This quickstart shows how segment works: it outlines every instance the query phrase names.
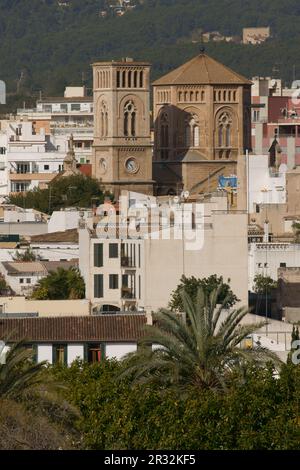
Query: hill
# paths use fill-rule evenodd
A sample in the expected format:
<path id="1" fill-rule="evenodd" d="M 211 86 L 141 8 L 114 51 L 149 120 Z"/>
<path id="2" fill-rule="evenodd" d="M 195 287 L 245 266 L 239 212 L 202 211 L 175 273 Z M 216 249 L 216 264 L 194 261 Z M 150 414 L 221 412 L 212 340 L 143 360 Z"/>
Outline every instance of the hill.
<path id="1" fill-rule="evenodd" d="M 77 84 L 84 83 L 91 87 L 91 72 L 90 65 L 94 60 L 117 59 L 127 56 L 150 61 L 153 65 L 152 75 L 154 79 L 198 53 L 199 43 L 192 42 L 193 33 L 200 30 L 207 31 L 217 30 L 226 35 L 241 35 L 242 27 L 271 25 L 272 39 L 260 46 L 245 46 L 240 44 L 210 43 L 205 46 L 209 54 L 248 77 L 255 75 L 279 75 L 289 82 L 298 70 L 300 79 L 300 50 L 297 45 L 300 38 L 300 5 L 298 0 L 207 0 L 131 0 L 132 9 L 121 16 L 116 16 L 116 10 L 109 6 L 118 4 L 118 0 L 0 0 L 0 78 L 6 81 L 13 100 L 20 100 L 27 95 L 35 96 L 41 89 L 44 94 L 60 94 L 67 83 Z"/>

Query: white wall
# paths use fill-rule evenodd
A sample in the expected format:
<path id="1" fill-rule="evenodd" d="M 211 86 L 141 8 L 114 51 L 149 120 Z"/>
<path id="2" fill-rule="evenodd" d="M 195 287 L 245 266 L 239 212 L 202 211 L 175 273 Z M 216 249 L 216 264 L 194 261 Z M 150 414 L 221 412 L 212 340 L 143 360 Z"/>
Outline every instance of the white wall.
<path id="1" fill-rule="evenodd" d="M 131 352 L 135 352 L 137 350 L 137 346 L 136 343 L 125 343 L 127 344 L 117 343 L 113 344 L 111 343 L 107 343 L 106 346 L 106 357 L 109 359 L 115 358 L 118 360 L 122 359 L 125 355 Z"/>
<path id="2" fill-rule="evenodd" d="M 84 358 L 84 346 L 80 344 L 69 344 L 67 347 L 67 357 L 68 365 L 71 365 L 76 359 L 80 359 L 83 360 Z"/>
<path id="3" fill-rule="evenodd" d="M 269 160 L 269 155 L 249 155 L 249 211 L 254 213 L 254 204 L 282 204 L 286 202 L 286 189 L 285 166 L 280 166 L 280 172 L 278 177 L 270 176 L 269 168 L 268 164 Z"/>
<path id="4" fill-rule="evenodd" d="M 300 266 L 300 244 L 286 243 L 267 243 L 269 244 L 261 243 L 252 243 L 249 247 L 249 280 L 248 284 L 249 290 L 253 290 L 254 275 L 259 274 L 266 276 L 270 276 L 275 282 L 278 278 L 278 268 L 280 267 L 280 263 L 286 263 L 286 267 L 292 267 L 296 268 Z"/>
<path id="5" fill-rule="evenodd" d="M 51 365 L 52 363 L 52 345 L 50 344 L 46 345 L 38 345 L 37 350 L 37 361 L 39 362 L 48 361 Z"/>

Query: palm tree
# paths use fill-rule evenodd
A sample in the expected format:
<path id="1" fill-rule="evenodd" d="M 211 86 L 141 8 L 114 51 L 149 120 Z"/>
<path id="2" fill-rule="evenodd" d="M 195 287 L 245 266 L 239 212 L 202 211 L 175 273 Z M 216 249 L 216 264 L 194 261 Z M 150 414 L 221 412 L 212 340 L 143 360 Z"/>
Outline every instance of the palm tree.
<path id="1" fill-rule="evenodd" d="M 7 398 L 18 399 L 23 395 L 34 390 L 39 385 L 45 382 L 45 373 L 43 375 L 45 363 L 41 363 L 35 364 L 32 358 L 33 353 L 30 349 L 26 348 L 24 342 L 22 341 L 11 345 L 6 355 L 4 363 L 0 363 L 0 398 Z"/>
<path id="2" fill-rule="evenodd" d="M 45 449 L 72 448 L 73 439 L 79 440 L 73 425 L 78 416 L 77 410 L 64 400 L 58 392 L 61 386 L 45 366 L 45 362 L 35 363 L 32 350 L 26 347 L 24 340 L 12 345 L 6 354 L 5 359 L 0 361 L 0 449 Z M 6 337 L 6 342 L 10 341 Z"/>
<path id="3" fill-rule="evenodd" d="M 147 326 L 145 335 L 137 352 L 129 354 L 124 361 L 124 368 L 119 377 L 131 377 L 133 382 L 148 383 L 154 382 L 164 386 L 173 386 L 178 389 L 194 386 L 201 389 L 206 388 L 218 390 L 225 390 L 234 370 L 244 371 L 245 364 L 255 363 L 266 364 L 269 360 L 279 362 L 276 356 L 265 348 L 257 347 L 250 349 L 242 348 L 243 340 L 265 324 L 240 325 L 247 312 L 247 308 L 239 308 L 230 312 L 222 320 L 222 313 L 228 299 L 224 299 L 221 305 L 217 305 L 222 283 L 207 296 L 201 287 L 198 290 L 196 301 L 193 301 L 183 288 L 182 295 L 184 310 L 187 316 L 187 322 L 183 320 L 182 316 L 167 310 L 162 309 L 154 317 L 154 326 Z M 149 345 L 155 345 L 152 349 Z"/>

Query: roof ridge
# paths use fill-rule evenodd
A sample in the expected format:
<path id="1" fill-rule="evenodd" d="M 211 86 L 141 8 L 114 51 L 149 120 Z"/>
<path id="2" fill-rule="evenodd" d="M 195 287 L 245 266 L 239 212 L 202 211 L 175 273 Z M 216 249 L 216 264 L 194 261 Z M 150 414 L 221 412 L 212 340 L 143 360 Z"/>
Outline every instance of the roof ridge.
<path id="1" fill-rule="evenodd" d="M 241 80 L 251 83 L 252 83 L 252 81 L 245 77 L 241 74 L 232 69 L 228 66 L 222 63 L 222 64 L 219 62 L 214 58 L 207 55 L 205 56 L 210 59 L 210 60 L 214 62 L 218 65 L 220 65 L 221 64 L 226 70 L 234 75 Z"/>

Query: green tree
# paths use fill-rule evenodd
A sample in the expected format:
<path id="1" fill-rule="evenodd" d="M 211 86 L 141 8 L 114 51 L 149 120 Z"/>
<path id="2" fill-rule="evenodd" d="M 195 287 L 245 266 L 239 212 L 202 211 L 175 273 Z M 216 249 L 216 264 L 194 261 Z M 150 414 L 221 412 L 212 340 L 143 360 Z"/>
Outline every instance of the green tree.
<path id="1" fill-rule="evenodd" d="M 229 284 L 230 280 L 228 279 L 227 283 L 223 283 L 223 276 L 212 275 L 206 278 L 187 277 L 183 275 L 177 288 L 172 292 L 169 304 L 169 308 L 174 311 L 183 312 L 183 304 L 182 293 L 183 289 L 195 302 L 199 287 L 203 288 L 205 294 L 209 296 L 218 286 L 221 286 L 218 292 L 218 297 L 217 302 L 223 304 L 226 298 L 224 308 L 228 308 L 234 305 L 239 300 L 232 291 Z"/>
<path id="2" fill-rule="evenodd" d="M 141 341 L 142 347 L 135 353 L 129 354 L 126 366 L 120 377 L 131 376 L 134 383 L 144 382 L 165 385 L 181 390 L 191 386 L 201 389 L 225 390 L 235 369 L 244 370 L 245 366 L 255 362 L 263 364 L 271 360 L 279 362 L 271 352 L 261 347 L 246 350 L 242 347 L 243 341 L 265 323 L 253 325 L 240 325 L 248 310 L 241 308 L 228 312 L 223 320 L 222 313 L 229 298 L 224 299 L 222 304 L 217 307 L 218 300 L 222 287 L 222 283 L 207 296 L 203 288 L 199 287 L 195 302 L 186 291 L 182 290 L 183 309 L 187 316 L 187 322 L 173 312 L 165 310 L 159 311 L 154 317 L 154 326 L 146 326 L 146 335 Z M 148 347 L 154 343 L 155 348 Z"/>
<path id="3" fill-rule="evenodd" d="M 85 296 L 85 286 L 84 281 L 78 269 L 73 267 L 69 268 L 70 269 L 59 268 L 55 271 L 51 272 L 44 278 L 38 282 L 32 294 L 32 299 L 39 300 L 58 300 L 79 299 L 83 299 Z"/>
<path id="4" fill-rule="evenodd" d="M 157 387 L 153 384 L 133 384 L 128 380 L 117 380 L 123 365 L 114 360 L 106 360 L 96 364 L 89 364 L 76 361 L 69 367 L 61 367 L 55 366 L 52 370 L 56 379 L 64 384 L 63 392 L 66 398 L 77 406 L 81 412 L 79 427 L 82 434 L 83 447 L 87 449 L 169 450 L 271 450 L 298 449 L 300 444 L 299 399 L 300 395 L 300 368 L 283 365 L 280 376 L 275 376 L 273 367 L 260 368 L 254 365 L 247 368 L 247 374 L 241 376 L 238 370 L 233 373 L 226 392 L 218 394 L 208 389 L 193 389 L 179 395 L 174 389 Z"/>
<path id="5" fill-rule="evenodd" d="M 101 189 L 100 183 L 95 179 L 81 175 L 75 175 L 63 178 L 57 178 L 51 183 L 47 189 L 35 189 L 24 194 L 16 194 L 10 196 L 10 202 L 19 206 L 29 208 L 33 208 L 44 213 L 50 214 L 54 211 L 68 206 L 72 206 L 86 208 L 90 208 L 93 202 L 97 201 L 100 205 L 104 199 L 104 195 Z"/>
<path id="6" fill-rule="evenodd" d="M 258 294 L 270 294 L 271 290 L 277 288 L 277 282 L 273 280 L 270 276 L 265 276 L 260 274 L 256 274 L 254 278 L 254 284 L 253 289 L 254 287 L 254 292 Z"/>
<path id="7" fill-rule="evenodd" d="M 0 449 L 48 449 L 69 448 L 73 447 L 72 440 L 78 438 L 73 428 L 78 415 L 74 407 L 69 405 L 67 401 L 58 394 L 59 384 L 45 369 L 45 363 L 36 363 L 33 359 L 33 351 L 25 347 L 25 343 L 22 341 L 11 345 L 4 358 L 1 354 L 0 371 Z"/>
<path id="8" fill-rule="evenodd" d="M 18 249 L 13 257 L 14 260 L 17 261 L 29 262 L 38 260 L 40 258 L 32 251 L 31 247 L 29 247 L 23 252 L 19 252 Z"/>

